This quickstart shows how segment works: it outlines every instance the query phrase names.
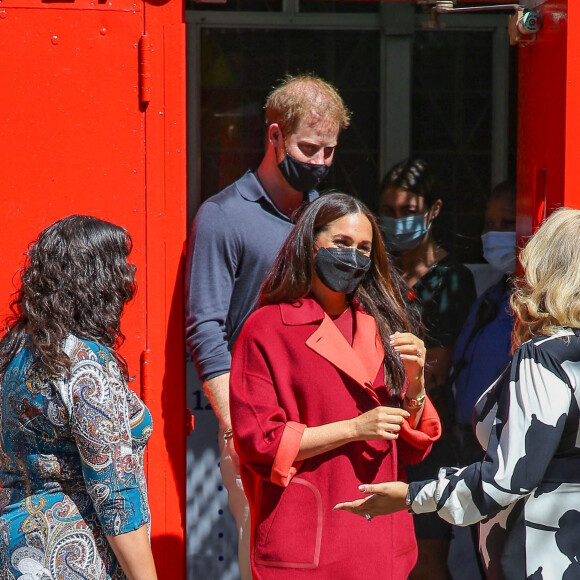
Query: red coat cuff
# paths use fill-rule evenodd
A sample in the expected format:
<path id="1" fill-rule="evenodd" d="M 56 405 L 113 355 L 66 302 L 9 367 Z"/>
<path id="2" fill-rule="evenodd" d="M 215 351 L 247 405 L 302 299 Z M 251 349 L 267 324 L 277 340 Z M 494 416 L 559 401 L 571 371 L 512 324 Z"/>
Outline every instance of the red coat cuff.
<path id="1" fill-rule="evenodd" d="M 306 425 L 292 421 L 288 421 L 284 428 L 278 449 L 275 456 L 270 477 L 271 482 L 284 487 L 288 486 L 290 481 L 300 467 L 302 462 L 295 463 L 295 459 L 299 451 L 301 441 Z"/>
<path id="2" fill-rule="evenodd" d="M 426 397 L 421 417 L 416 428 L 412 428 L 408 421 L 404 421 L 400 434 L 401 438 L 405 440 L 410 445 L 418 449 L 427 449 L 435 441 L 439 439 L 442 431 L 439 417 L 435 408 L 428 397 Z"/>

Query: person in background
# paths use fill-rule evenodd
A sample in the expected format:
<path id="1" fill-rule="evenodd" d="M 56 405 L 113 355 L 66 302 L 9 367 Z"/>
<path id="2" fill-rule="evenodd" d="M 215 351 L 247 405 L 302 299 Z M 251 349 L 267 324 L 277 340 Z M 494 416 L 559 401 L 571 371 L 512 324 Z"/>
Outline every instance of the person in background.
<path id="1" fill-rule="evenodd" d="M 417 557 L 411 515 L 399 513 L 395 518 L 354 522 L 349 526 L 330 508 L 351 488 L 368 479 L 396 479 L 399 465 L 421 460 L 440 433 L 439 419 L 424 391 L 424 342 L 411 333 L 415 324 L 403 300 L 396 271 L 391 269 L 374 216 L 360 201 L 341 193 L 326 194 L 306 206 L 269 272 L 261 290 L 260 307 L 246 321 L 233 352 L 230 386 L 233 438 L 240 457 L 243 483 L 250 503 L 252 528 L 252 569 L 254 580 L 294 580 L 320 578 L 405 580 Z"/>
<path id="2" fill-rule="evenodd" d="M 205 393 L 219 421 L 218 441 L 221 453 L 220 469 L 228 495 L 229 506 L 235 519 L 239 535 L 238 553 L 241 579 L 251 579 L 249 552 L 249 508 L 242 486 L 236 452 L 233 446 L 229 402 L 230 354 L 244 322 L 255 306 L 260 287 L 281 246 L 293 228 L 292 214 L 301 204 L 309 202 L 318 196 L 316 188 L 327 173 L 332 163 L 339 133 L 349 125 L 350 115 L 341 97 L 332 85 L 313 75 L 289 76 L 270 93 L 265 104 L 267 133 L 265 154 L 257 170 L 249 171 L 238 180 L 202 204 L 195 218 L 189 241 L 185 282 L 186 310 L 186 340 Z"/>
<path id="3" fill-rule="evenodd" d="M 481 459 L 482 451 L 473 433 L 471 421 L 475 404 L 481 395 L 501 374 L 511 359 L 511 337 L 514 321 L 509 302 L 513 289 L 513 279 L 516 263 L 516 197 L 515 184 L 507 180 L 494 188 L 487 203 L 482 240 L 484 257 L 493 268 L 503 274 L 502 278 L 486 290 L 473 305 L 455 346 L 452 359 L 453 367 L 450 380 L 455 392 L 456 427 L 458 432 L 460 465 L 467 465 Z"/>
<path id="4" fill-rule="evenodd" d="M 486 456 L 464 468 L 442 468 L 437 479 L 414 483 L 392 482 L 361 486 L 359 490 L 371 496 L 337 505 L 336 509 L 374 516 L 409 510 L 419 514 L 435 512 L 452 524 L 467 525 L 480 522 L 480 550 L 489 580 L 543 579 L 571 579 L 580 577 L 578 529 L 580 525 L 580 417 L 579 409 L 580 362 L 580 253 L 577 246 L 580 235 L 580 210 L 561 208 L 550 215 L 528 242 L 519 257 L 525 273 L 517 283 L 510 300 L 515 317 L 511 363 L 479 399 L 474 410 L 474 430 Z"/>
<path id="5" fill-rule="evenodd" d="M 29 250 L 20 285 L 11 306 L 14 313 L 0 342 L 0 564 L 2 579 L 29 579 L 105 580 L 109 579 L 150 580 L 157 579 L 148 533 L 150 518 L 143 462 L 144 449 L 152 430 L 151 414 L 127 384 L 129 375 L 126 363 L 116 350 L 123 340 L 119 322 L 124 306 L 135 295 L 134 266 L 128 262 L 132 239 L 123 228 L 90 216 L 72 215 L 46 228 Z"/>
<path id="6" fill-rule="evenodd" d="M 473 432 L 472 415 L 476 402 L 483 393 L 501 374 L 511 360 L 511 337 L 514 321 L 509 302 L 513 289 L 516 260 L 516 191 L 514 182 L 506 181 L 496 186 L 492 191 L 486 207 L 482 240 L 484 257 L 494 269 L 502 274 L 501 279 L 484 291 L 474 304 L 455 345 L 452 362 L 453 366 L 449 381 L 453 388 L 455 396 L 455 426 L 459 465 L 464 466 L 482 460 L 483 451 Z M 480 578 L 485 577 L 481 560 L 477 557 L 479 540 L 477 526 L 468 526 L 475 551 L 473 558 L 480 570 Z M 462 544 L 466 555 L 468 546 Z"/>
<path id="7" fill-rule="evenodd" d="M 434 172 L 425 161 L 418 159 L 406 159 L 393 166 L 385 176 L 381 185 L 380 211 L 382 232 L 387 246 L 408 287 L 406 299 L 418 312 L 424 325 L 427 354 L 425 377 L 427 391 L 432 398 L 443 424 L 445 434 L 433 447 L 432 453 L 422 462 L 407 469 L 407 475 L 410 481 L 420 480 L 432 477 L 437 466 L 443 464 L 456 464 L 456 451 L 452 440 L 453 400 L 448 380 L 454 345 L 476 295 L 475 285 L 471 271 L 440 245 L 433 234 L 433 225 L 442 208 L 442 201 L 437 195 Z M 418 562 L 410 577 L 413 580 L 434 580 L 450 578 L 447 562 L 452 526 L 434 516 L 430 518 L 414 518 L 419 550 Z"/>

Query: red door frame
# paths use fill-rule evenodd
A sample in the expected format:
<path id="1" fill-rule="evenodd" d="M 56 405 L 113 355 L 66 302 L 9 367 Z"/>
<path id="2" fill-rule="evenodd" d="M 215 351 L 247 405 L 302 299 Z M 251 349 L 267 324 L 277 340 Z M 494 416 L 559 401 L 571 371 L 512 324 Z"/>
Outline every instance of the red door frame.
<path id="1" fill-rule="evenodd" d="M 154 426 L 160 436 L 148 445 L 148 480 L 153 523 L 152 544 L 160 579 L 186 578 L 185 537 L 186 505 L 186 438 L 189 433 L 192 419 L 185 407 L 185 352 L 183 310 L 183 267 L 187 232 L 186 223 L 186 61 L 184 5 L 182 0 L 150 0 L 145 3 L 145 32 L 150 44 L 151 88 L 145 117 L 146 155 L 147 213 L 147 255 L 149 275 L 147 281 L 147 348 L 142 358 L 142 378 L 144 400 L 152 410 Z"/>

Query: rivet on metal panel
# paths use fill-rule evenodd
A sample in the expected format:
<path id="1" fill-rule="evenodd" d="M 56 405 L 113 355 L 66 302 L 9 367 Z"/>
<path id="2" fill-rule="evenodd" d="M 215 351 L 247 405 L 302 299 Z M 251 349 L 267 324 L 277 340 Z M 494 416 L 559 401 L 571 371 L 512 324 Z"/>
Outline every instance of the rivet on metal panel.
<path id="1" fill-rule="evenodd" d="M 5 19 L 7 17 L 7 13 L 6 10 L 0 10 L 0 19 Z"/>
<path id="2" fill-rule="evenodd" d="M 59 40 L 57 35 L 53 35 L 51 38 L 51 42 L 53 45 L 57 45 L 59 44 Z"/>
<path id="3" fill-rule="evenodd" d="M 103 27 L 100 31 L 100 34 L 104 36 L 105 35 L 107 34 L 107 29 Z"/>

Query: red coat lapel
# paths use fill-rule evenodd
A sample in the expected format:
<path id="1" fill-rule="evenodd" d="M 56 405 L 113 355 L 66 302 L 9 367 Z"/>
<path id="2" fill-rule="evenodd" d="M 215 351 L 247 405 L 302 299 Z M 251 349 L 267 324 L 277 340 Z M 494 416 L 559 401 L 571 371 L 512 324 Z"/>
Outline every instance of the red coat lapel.
<path id="1" fill-rule="evenodd" d="M 281 305 L 283 319 L 286 324 L 293 325 L 309 324 L 319 322 L 319 326 L 306 341 L 307 346 L 354 380 L 366 390 L 379 404 L 379 400 L 372 387 L 375 379 L 383 362 L 384 352 L 381 342 L 378 336 L 374 318 L 355 308 L 356 320 L 354 338 L 352 348 L 334 323 L 313 299 L 307 298 L 293 305 L 285 304 Z"/>
<path id="2" fill-rule="evenodd" d="M 384 360 L 384 349 L 377 331 L 376 323 L 373 317 L 357 309 L 355 312 L 356 319 L 355 328 L 356 329 L 353 342 L 353 349 L 360 359 L 372 381 L 373 382 Z"/>

